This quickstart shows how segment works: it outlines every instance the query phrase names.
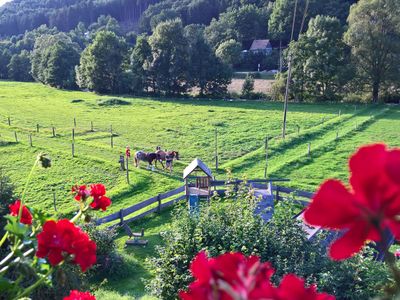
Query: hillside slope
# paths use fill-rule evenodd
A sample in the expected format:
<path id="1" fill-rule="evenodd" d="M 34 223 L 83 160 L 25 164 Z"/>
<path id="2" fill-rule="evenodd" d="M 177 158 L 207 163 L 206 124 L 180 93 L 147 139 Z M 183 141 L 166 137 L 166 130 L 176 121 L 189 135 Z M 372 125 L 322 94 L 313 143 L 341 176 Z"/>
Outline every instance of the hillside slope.
<path id="1" fill-rule="evenodd" d="M 0 7 L 0 35 L 6 36 L 21 34 L 28 30 L 32 30 L 45 23 L 50 27 L 56 27 L 62 31 L 67 31 L 76 27 L 80 21 L 88 25 L 96 21 L 100 15 L 109 15 L 117 19 L 125 28 L 130 29 L 136 26 L 143 12 L 147 9 L 149 5 L 159 2 L 161 0 L 14 0 Z"/>

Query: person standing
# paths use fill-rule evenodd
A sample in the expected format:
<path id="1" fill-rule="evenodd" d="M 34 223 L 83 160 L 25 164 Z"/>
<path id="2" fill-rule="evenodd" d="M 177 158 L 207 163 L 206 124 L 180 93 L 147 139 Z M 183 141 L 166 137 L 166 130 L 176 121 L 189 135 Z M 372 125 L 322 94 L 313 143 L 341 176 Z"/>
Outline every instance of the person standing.
<path id="1" fill-rule="evenodd" d="M 126 170 L 125 167 L 125 158 L 122 152 L 120 155 L 119 161 L 120 165 L 120 169 L 121 171 L 125 171 Z"/>
<path id="2" fill-rule="evenodd" d="M 173 159 L 174 157 L 172 153 L 166 151 L 166 157 L 165 155 L 166 165 L 166 170 L 169 170 L 171 174 L 172 173 L 172 169 Z"/>
<path id="3" fill-rule="evenodd" d="M 130 147 L 128 145 L 126 148 L 125 155 L 127 160 L 130 159 L 131 155 Z"/>

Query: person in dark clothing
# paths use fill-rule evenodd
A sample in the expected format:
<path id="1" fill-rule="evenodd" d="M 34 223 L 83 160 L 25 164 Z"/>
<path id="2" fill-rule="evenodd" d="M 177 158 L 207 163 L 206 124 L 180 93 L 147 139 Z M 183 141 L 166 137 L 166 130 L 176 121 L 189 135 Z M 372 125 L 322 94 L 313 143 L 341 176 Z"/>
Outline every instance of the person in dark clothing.
<path id="1" fill-rule="evenodd" d="M 170 151 L 169 153 L 166 149 L 165 153 L 166 151 L 165 161 L 166 159 L 166 170 L 169 170 L 171 174 L 172 172 L 173 164 L 173 160 L 174 156 Z"/>
<path id="2" fill-rule="evenodd" d="M 125 158 L 123 154 L 121 154 L 119 160 L 120 165 L 120 169 L 121 171 L 125 171 Z"/>

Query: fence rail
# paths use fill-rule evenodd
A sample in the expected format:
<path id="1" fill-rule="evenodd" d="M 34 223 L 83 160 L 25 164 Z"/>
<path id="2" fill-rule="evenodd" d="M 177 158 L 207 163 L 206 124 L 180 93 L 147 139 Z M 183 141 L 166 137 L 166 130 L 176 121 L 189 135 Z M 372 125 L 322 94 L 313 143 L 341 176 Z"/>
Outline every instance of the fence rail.
<path id="1" fill-rule="evenodd" d="M 123 222 L 128 223 L 142 218 L 155 212 L 159 212 L 163 209 L 172 206 L 172 205 L 185 199 L 186 195 L 181 195 L 175 198 L 163 203 L 161 201 L 180 194 L 185 191 L 185 185 L 172 190 L 158 195 L 109 215 L 96 220 L 96 225 L 100 225 L 112 222 L 120 219 L 120 222 L 108 227 L 110 228 L 118 226 Z M 313 193 L 273 185 L 272 190 L 275 194 L 275 199 L 279 201 L 288 199 L 281 194 L 290 195 L 294 195 L 303 198 L 310 199 L 313 197 Z M 272 182 L 286 182 L 290 180 L 286 179 L 256 179 L 254 180 L 246 180 L 247 184 L 255 188 L 260 189 L 267 188 L 267 183 Z M 238 185 L 243 183 L 243 180 L 232 180 L 228 181 L 222 180 L 216 180 L 211 182 L 211 187 L 222 187 L 230 185 Z M 308 201 L 297 199 L 295 200 L 306 207 Z M 218 189 L 217 192 L 221 194 L 225 193 L 225 189 Z M 150 208 L 138 214 L 130 216 L 146 208 Z M 151 207 L 151 206 L 157 202 L 157 206 Z"/>
<path id="2" fill-rule="evenodd" d="M 163 203 L 161 201 L 176 195 L 182 193 L 185 189 L 184 185 L 180 187 L 175 189 L 158 195 L 124 209 L 121 210 L 112 214 L 96 220 L 96 225 L 100 225 L 118 220 L 120 220 L 120 223 L 125 222 L 131 222 L 135 220 L 139 219 L 154 212 L 161 211 L 162 209 L 172 205 L 177 202 L 182 200 L 186 197 L 181 196 Z M 135 216 L 124 220 L 124 218 L 129 216 L 134 213 L 146 208 L 150 206 L 155 203 L 159 203 L 157 206 Z M 117 225 L 113 225 L 112 227 Z"/>

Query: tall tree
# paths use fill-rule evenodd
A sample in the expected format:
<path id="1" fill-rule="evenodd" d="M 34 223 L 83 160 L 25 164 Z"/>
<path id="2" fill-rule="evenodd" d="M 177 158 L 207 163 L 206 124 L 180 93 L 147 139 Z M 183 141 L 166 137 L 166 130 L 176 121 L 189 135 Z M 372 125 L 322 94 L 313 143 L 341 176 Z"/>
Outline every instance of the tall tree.
<path id="1" fill-rule="evenodd" d="M 155 88 L 159 91 L 166 94 L 177 94 L 186 92 L 189 86 L 188 85 L 189 74 L 188 73 L 189 67 L 188 65 L 189 61 L 188 44 L 183 31 L 182 21 L 179 19 L 159 23 L 149 41 L 152 48 L 154 59 L 152 63 L 152 73 L 154 74 Z"/>
<path id="2" fill-rule="evenodd" d="M 122 74 L 122 66 L 127 54 L 127 49 L 125 40 L 121 38 L 117 37 L 115 33 L 107 31 L 100 31 L 96 36 L 92 44 L 89 45 L 82 53 L 79 67 L 77 67 L 77 83 L 82 88 L 87 88 L 96 92 L 102 93 L 119 91 L 119 80 Z"/>
<path id="3" fill-rule="evenodd" d="M 148 90 L 149 82 L 148 84 L 149 70 L 153 59 L 151 47 L 148 42 L 147 36 L 141 34 L 137 39 L 135 47 L 133 49 L 130 59 L 130 68 L 132 72 L 132 88 L 133 92 L 139 94 L 143 92 L 143 90 Z"/>
<path id="4" fill-rule="evenodd" d="M 8 63 L 8 68 L 9 78 L 13 80 L 20 81 L 30 81 L 33 79 L 30 73 L 31 71 L 31 66 L 30 55 L 28 51 L 24 50 L 19 54 L 14 54 L 11 58 L 9 65 Z"/>
<path id="5" fill-rule="evenodd" d="M 32 75 L 34 79 L 48 85 L 60 88 L 72 88 L 76 87 L 75 80 L 75 67 L 79 62 L 79 46 L 71 41 L 71 40 L 65 33 L 61 33 L 54 35 L 43 35 L 36 39 L 35 45 L 32 54 Z"/>
<path id="6" fill-rule="evenodd" d="M 206 28 L 205 32 L 208 42 L 216 49 L 221 43 L 230 39 L 234 39 L 240 42 L 253 40 L 259 38 L 266 38 L 267 34 L 267 29 L 266 25 L 269 15 L 269 9 L 261 9 L 254 5 L 244 5 L 221 14 L 218 20 L 213 19 L 210 25 Z"/>
<path id="7" fill-rule="evenodd" d="M 214 51 L 204 38 L 204 28 L 199 25 L 189 25 L 185 27 L 185 37 L 187 38 L 189 45 L 189 69 L 191 86 L 195 86 L 199 88 L 200 95 L 208 95 L 212 94 L 216 95 L 225 94 L 227 90 L 227 86 L 231 81 L 231 70 L 229 66 L 225 64 L 216 56 Z"/>
<path id="8" fill-rule="evenodd" d="M 230 39 L 220 44 L 216 51 L 216 55 L 225 63 L 231 66 L 236 62 L 239 60 L 241 52 L 241 44 L 238 42 L 232 39 Z"/>
<path id="9" fill-rule="evenodd" d="M 7 79 L 8 77 L 8 69 L 7 67 L 10 62 L 10 61 L 12 54 L 10 50 L 6 48 L 0 48 L 0 79 Z"/>
<path id="10" fill-rule="evenodd" d="M 343 26 L 349 13 L 350 5 L 357 1 L 353 0 L 276 0 L 274 3 L 271 15 L 268 21 L 268 28 L 270 37 L 277 40 L 281 40 L 285 44 L 289 42 L 291 36 L 291 32 L 296 1 L 297 4 L 294 33 L 293 39 L 296 40 L 299 35 L 303 23 L 303 32 L 307 30 L 307 25 L 310 19 L 318 15 L 325 15 L 335 17 L 340 20 Z"/>
<path id="11" fill-rule="evenodd" d="M 304 96 L 313 100 L 326 100 L 330 101 L 335 100 L 342 89 L 350 80 L 353 74 L 350 62 L 350 49 L 342 40 L 343 30 L 339 20 L 335 17 L 323 16 L 318 15 L 317 17 L 310 20 L 306 33 L 302 34 L 297 42 L 291 42 L 289 51 L 292 55 L 292 91 L 300 100 Z"/>
<path id="12" fill-rule="evenodd" d="M 360 0 L 356 5 L 352 6 L 348 20 L 349 24 L 349 28 L 345 35 L 345 40 L 352 48 L 352 54 L 356 64 L 359 77 L 372 89 L 372 99 L 374 103 L 378 101 L 380 92 L 383 85 L 395 80 L 400 80 L 400 7 L 397 0 Z"/>

